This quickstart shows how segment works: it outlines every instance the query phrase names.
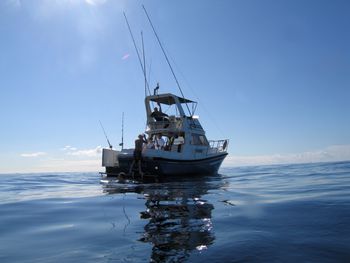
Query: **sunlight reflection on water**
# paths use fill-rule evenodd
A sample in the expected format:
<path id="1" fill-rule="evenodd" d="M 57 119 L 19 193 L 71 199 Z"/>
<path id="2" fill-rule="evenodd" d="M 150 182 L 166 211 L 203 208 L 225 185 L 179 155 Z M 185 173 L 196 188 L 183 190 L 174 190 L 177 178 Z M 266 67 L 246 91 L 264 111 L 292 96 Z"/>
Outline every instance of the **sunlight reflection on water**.
<path id="1" fill-rule="evenodd" d="M 53 174 L 55 175 L 39 174 L 1 175 L 0 180 L 0 189 L 4 189 L 0 193 L 0 203 L 7 203 L 33 200 L 40 199 L 63 198 L 69 197 L 70 198 L 79 198 L 103 195 L 103 193 L 98 183 L 98 179 L 96 174 L 87 174 L 65 173 L 63 174 Z"/>

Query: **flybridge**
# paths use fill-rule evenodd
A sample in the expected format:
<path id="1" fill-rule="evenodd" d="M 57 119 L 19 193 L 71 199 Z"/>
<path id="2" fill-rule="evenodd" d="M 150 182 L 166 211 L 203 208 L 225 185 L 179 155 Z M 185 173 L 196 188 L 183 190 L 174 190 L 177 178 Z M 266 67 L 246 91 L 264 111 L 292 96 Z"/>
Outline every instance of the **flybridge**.
<path id="1" fill-rule="evenodd" d="M 178 131 L 179 132 L 186 132 L 185 130 L 191 127 L 195 127 L 200 129 L 204 132 L 204 131 L 199 123 L 198 118 L 194 119 L 192 115 L 187 117 L 182 106 L 184 104 L 192 103 L 196 105 L 197 103 L 193 101 L 179 97 L 170 93 L 163 94 L 148 96 L 145 99 L 145 103 L 147 119 L 148 133 L 155 133 L 160 132 L 165 133 Z M 164 113 L 162 110 L 162 106 L 168 106 L 167 110 Z M 153 107 L 156 102 L 158 107 Z"/>
<path id="2" fill-rule="evenodd" d="M 152 110 L 149 108 L 154 105 L 155 102 L 157 105 L 161 104 L 172 107 L 170 106 L 176 105 L 176 109 L 182 116 L 186 115 L 181 105 L 179 104 L 186 104 L 187 108 L 189 109 L 188 104 L 192 104 L 191 110 L 189 110 L 189 114 L 191 114 L 188 116 L 193 116 L 197 106 L 197 102 L 184 98 L 175 95 L 170 93 L 166 93 L 164 94 L 160 94 L 148 96 L 145 98 L 146 110 L 148 111 Z"/>

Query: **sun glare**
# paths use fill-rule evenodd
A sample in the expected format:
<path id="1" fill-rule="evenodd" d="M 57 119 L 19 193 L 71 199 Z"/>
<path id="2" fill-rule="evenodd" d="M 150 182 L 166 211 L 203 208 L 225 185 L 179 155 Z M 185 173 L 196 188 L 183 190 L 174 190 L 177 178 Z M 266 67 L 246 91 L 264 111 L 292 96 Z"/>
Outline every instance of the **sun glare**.
<path id="1" fill-rule="evenodd" d="M 107 1 L 105 0 L 85 0 L 86 3 L 90 5 L 95 5 L 93 6 L 103 4 Z"/>

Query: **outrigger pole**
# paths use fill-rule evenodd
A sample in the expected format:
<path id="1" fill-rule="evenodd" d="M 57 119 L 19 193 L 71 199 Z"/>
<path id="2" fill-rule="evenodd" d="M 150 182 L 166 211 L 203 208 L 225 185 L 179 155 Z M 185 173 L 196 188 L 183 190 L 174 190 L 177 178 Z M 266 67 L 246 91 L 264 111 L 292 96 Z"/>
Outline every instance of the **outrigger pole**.
<path id="1" fill-rule="evenodd" d="M 169 66 L 173 76 L 179 89 L 182 96 L 185 99 L 183 92 L 178 81 L 173 69 L 166 53 L 163 47 L 156 31 L 144 5 L 142 5 L 142 6 L 150 24 L 155 35 L 163 53 Z M 192 116 L 191 112 L 187 103 L 187 102 L 185 103 L 188 111 L 191 116 Z"/>
<path id="2" fill-rule="evenodd" d="M 147 96 L 146 91 L 147 84 L 146 71 L 146 63 L 145 56 L 144 45 L 143 32 L 141 31 L 142 46 L 143 62 L 144 79 L 145 83 L 145 97 Z"/>
<path id="3" fill-rule="evenodd" d="M 129 32 L 133 41 L 134 46 L 137 54 L 142 71 L 144 75 L 145 81 L 149 94 L 150 95 L 151 95 L 150 88 L 149 90 L 149 85 L 147 81 L 145 69 L 145 65 L 144 67 L 143 64 L 137 47 L 136 44 L 135 40 L 133 35 L 127 18 L 125 12 L 123 12 L 125 19 L 126 22 L 129 30 Z M 146 95 L 146 90 L 145 93 Z"/>
<path id="4" fill-rule="evenodd" d="M 99 122 L 103 131 L 108 144 L 110 149 L 114 148 L 113 147 L 110 142 L 108 138 L 104 128 L 100 120 L 99 121 Z"/>
<path id="5" fill-rule="evenodd" d="M 122 140 L 120 144 L 118 145 L 121 146 L 121 150 L 123 150 L 124 142 L 123 143 L 124 139 L 123 141 L 124 129 L 124 112 L 122 112 L 122 136 L 121 140 Z"/>

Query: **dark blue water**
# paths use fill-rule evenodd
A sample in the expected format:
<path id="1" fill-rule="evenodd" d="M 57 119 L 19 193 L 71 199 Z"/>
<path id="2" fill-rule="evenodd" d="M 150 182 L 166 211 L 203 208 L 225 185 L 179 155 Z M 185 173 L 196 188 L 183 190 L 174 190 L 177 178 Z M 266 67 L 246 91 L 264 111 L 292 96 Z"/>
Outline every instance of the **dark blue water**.
<path id="1" fill-rule="evenodd" d="M 208 177 L 195 177 L 183 179 L 169 179 L 157 182 L 121 182 L 114 178 L 104 178 L 95 173 L 25 174 L 0 175 L 0 262 L 205 262 L 350 262 L 350 162 L 333 163 L 269 166 L 221 169 L 220 175 Z"/>

